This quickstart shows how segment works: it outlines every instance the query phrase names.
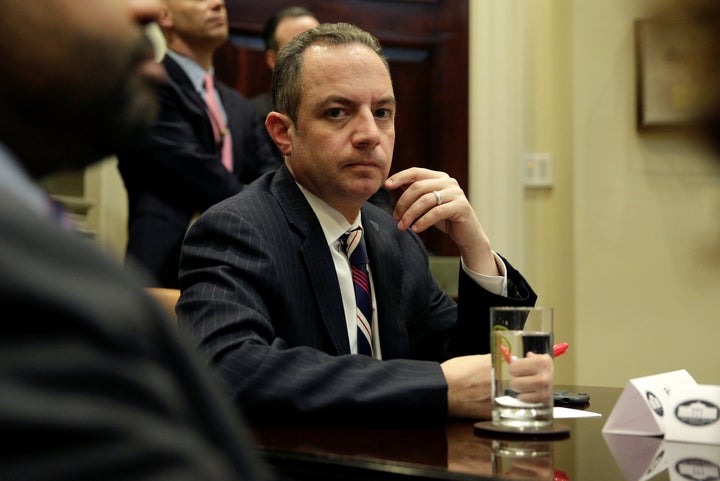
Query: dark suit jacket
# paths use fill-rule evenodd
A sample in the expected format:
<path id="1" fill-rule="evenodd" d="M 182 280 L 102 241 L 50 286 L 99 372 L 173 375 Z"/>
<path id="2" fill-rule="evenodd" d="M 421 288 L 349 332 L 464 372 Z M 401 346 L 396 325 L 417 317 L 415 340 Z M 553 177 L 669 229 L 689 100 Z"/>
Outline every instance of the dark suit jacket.
<path id="1" fill-rule="evenodd" d="M 241 94 L 220 82 L 215 83 L 226 111 L 233 142 L 234 168 L 231 175 L 222 164 L 204 102 L 185 73 L 175 61 L 166 56 L 162 62 L 168 72 L 169 82 L 156 90 L 160 105 L 159 117 L 149 135 L 135 148 L 118 152 L 119 168 L 128 194 L 129 206 L 127 255 L 141 261 L 156 278 L 154 284 L 166 287 L 177 287 L 177 273 L 181 241 L 192 217 L 215 203 L 240 191 L 244 186 L 264 173 L 276 169 L 282 162 L 274 155 L 263 123 L 259 122 L 252 106 Z"/>
<path id="2" fill-rule="evenodd" d="M 232 480 L 264 478 L 237 413 L 208 381 L 208 374 L 196 354 L 178 337 L 175 325 L 138 286 L 138 280 L 84 239 L 40 218 L 0 191 L 0 304 L 3 310 L 0 343 L 0 415 L 4 436 L 11 440 L 0 457 L 0 477 L 3 481 L 94 480 Z"/>
<path id="3" fill-rule="evenodd" d="M 273 110 L 272 99 L 272 95 L 270 91 L 266 91 L 248 99 L 258 116 L 258 120 L 264 125 L 267 115 Z M 266 129 L 265 131 L 268 141 L 272 146 L 273 152 L 277 157 L 281 163 L 284 161 L 284 156 L 272 139 Z"/>
<path id="4" fill-rule="evenodd" d="M 264 176 L 237 195 L 210 208 L 192 225 L 184 242 L 180 268 L 181 296 L 177 309 L 180 324 L 191 331 L 194 340 L 220 376 L 236 403 L 242 407 L 251 422 L 309 420 L 440 422 L 447 415 L 447 385 L 438 363 L 454 356 L 489 352 L 489 305 L 532 305 L 537 297 L 519 273 L 508 264 L 510 299 L 483 290 L 461 271 L 459 282 L 459 306 L 437 285 L 429 271 L 427 254 L 420 238 L 409 231 L 399 231 L 393 218 L 368 202 L 362 208 L 362 218 L 376 296 L 383 361 L 350 353 L 340 289 L 330 252 L 318 220 L 285 166 L 275 173 Z"/>
<path id="5" fill-rule="evenodd" d="M 264 121 L 268 113 L 273 110 L 272 99 L 272 94 L 270 91 L 266 91 L 259 94 L 249 99 L 250 103 L 252 104 L 256 111 L 258 116 Z"/>

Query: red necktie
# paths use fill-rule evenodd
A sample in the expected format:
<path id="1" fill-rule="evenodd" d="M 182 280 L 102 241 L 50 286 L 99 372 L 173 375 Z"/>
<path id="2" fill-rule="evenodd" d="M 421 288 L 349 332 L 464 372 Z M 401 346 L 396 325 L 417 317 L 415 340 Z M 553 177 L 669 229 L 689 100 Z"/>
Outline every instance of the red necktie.
<path id="1" fill-rule="evenodd" d="M 372 334 L 371 330 L 372 320 L 372 305 L 369 276 L 367 269 L 368 258 L 361 228 L 359 227 L 344 234 L 341 238 L 341 245 L 345 250 L 350 261 L 357 308 L 357 353 L 372 356 Z"/>
<path id="2" fill-rule="evenodd" d="M 209 73 L 205 75 L 205 100 L 216 141 L 221 148 L 221 161 L 228 171 L 232 172 L 233 168 L 232 145 L 231 136 L 223 119 L 217 99 L 213 78 Z"/>

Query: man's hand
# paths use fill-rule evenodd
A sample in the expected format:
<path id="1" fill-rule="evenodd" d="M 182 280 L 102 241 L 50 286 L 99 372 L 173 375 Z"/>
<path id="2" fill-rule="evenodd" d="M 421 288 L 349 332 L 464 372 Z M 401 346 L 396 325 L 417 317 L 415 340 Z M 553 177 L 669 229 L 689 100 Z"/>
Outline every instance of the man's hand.
<path id="1" fill-rule="evenodd" d="M 492 392 L 491 356 L 487 354 L 465 356 L 454 358 L 441 363 L 441 368 L 448 384 L 448 416 L 453 417 L 479 419 L 487 419 L 491 418 Z M 529 352 L 527 357 L 514 361 L 510 366 L 510 371 L 513 376 L 510 386 L 514 391 L 518 392 L 518 399 L 525 402 L 548 402 L 552 405 L 554 367 L 552 358 L 548 355 L 536 355 Z"/>
<path id="2" fill-rule="evenodd" d="M 527 357 L 517 359 L 509 365 L 509 373 L 513 376 L 509 384 L 510 389 L 518 393 L 517 399 L 524 402 L 531 403 L 541 402 L 547 405 L 553 406 L 553 382 L 554 364 L 552 358 L 546 354 L 539 355 L 528 351 Z"/>
<path id="3" fill-rule="evenodd" d="M 499 275 L 489 239 L 463 191 L 455 179 L 442 172 L 414 167 L 397 173 L 387 179 L 384 185 L 390 190 L 401 188 L 403 192 L 396 203 L 393 216 L 398 222 L 398 228 L 402 230 L 409 229 L 417 233 L 423 232 L 433 225 L 449 236 L 458 247 L 466 267 L 472 271 L 491 276 Z"/>
<path id="4" fill-rule="evenodd" d="M 453 358 L 441 363 L 441 368 L 448 384 L 448 416 L 458 418 L 489 419 L 491 414 L 491 355 L 472 355 Z"/>

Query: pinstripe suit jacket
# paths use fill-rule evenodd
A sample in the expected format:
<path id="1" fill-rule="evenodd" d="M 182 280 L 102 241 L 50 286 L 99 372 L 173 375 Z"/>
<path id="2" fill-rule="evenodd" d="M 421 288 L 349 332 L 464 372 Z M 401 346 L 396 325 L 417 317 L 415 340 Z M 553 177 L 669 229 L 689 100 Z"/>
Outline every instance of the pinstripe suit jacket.
<path id="1" fill-rule="evenodd" d="M 184 241 L 180 267 L 181 297 L 177 307 L 180 325 L 186 328 L 251 422 L 323 421 L 440 421 L 447 414 L 447 385 L 438 363 L 456 355 L 489 352 L 489 305 L 532 305 L 537 297 L 521 275 L 508 264 L 509 298 L 491 294 L 460 272 L 458 305 L 438 287 L 429 270 L 427 253 L 419 237 L 409 231 L 399 232 L 392 217 L 367 202 L 363 207 L 362 216 L 376 297 L 383 362 L 359 355 L 351 355 L 339 287 L 331 255 L 318 220 L 285 166 L 274 173 L 265 175 L 238 194 L 210 208 L 192 226 Z"/>

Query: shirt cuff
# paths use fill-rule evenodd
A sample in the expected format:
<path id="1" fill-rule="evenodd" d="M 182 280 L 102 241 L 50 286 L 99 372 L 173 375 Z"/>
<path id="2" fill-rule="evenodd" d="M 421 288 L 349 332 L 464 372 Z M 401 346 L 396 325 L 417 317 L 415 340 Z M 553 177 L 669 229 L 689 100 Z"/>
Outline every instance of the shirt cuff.
<path id="1" fill-rule="evenodd" d="M 490 292 L 497 295 L 507 296 L 507 270 L 503 260 L 498 254 L 492 251 L 500 276 L 490 276 L 475 272 L 466 267 L 461 256 L 461 265 L 464 272 L 475 282 L 480 286 Z"/>

